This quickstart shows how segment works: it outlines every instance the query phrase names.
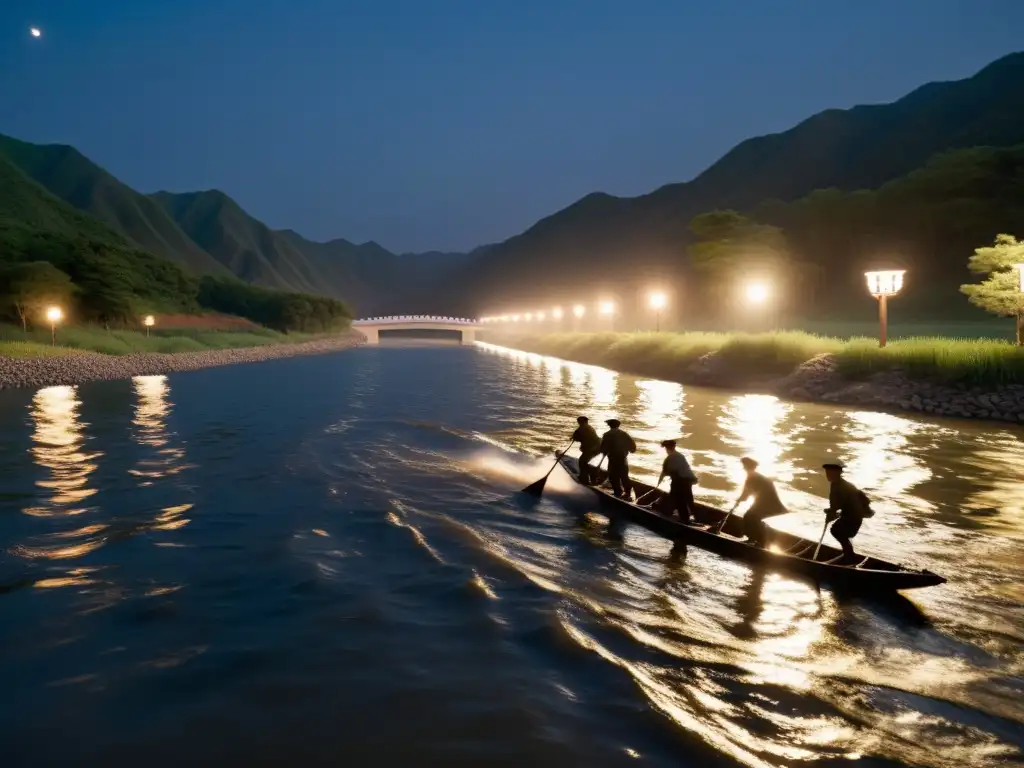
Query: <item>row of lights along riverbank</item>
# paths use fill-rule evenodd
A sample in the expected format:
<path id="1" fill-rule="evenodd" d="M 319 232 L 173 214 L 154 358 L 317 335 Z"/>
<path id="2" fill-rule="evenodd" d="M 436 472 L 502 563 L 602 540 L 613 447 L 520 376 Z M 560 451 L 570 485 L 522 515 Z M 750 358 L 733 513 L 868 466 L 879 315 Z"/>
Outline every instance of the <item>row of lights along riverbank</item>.
<path id="1" fill-rule="evenodd" d="M 902 289 L 905 270 L 866 271 L 865 276 L 870 294 L 878 300 L 879 312 L 879 347 L 885 347 L 887 340 L 887 299 L 895 295 Z M 562 307 L 555 307 L 549 311 L 544 310 L 483 317 L 480 322 L 487 324 L 526 323 L 552 321 L 561 322 L 566 314 Z M 766 283 L 752 282 L 743 285 L 743 295 L 750 304 L 762 305 L 768 302 L 771 296 L 771 289 Z M 647 297 L 647 305 L 655 313 L 656 331 L 660 331 L 662 313 L 668 304 L 668 295 L 661 291 L 651 291 Z M 615 301 L 603 300 L 596 304 L 597 314 L 608 319 L 611 323 L 617 311 Z M 575 304 L 570 310 L 578 323 L 587 313 L 587 305 Z M 1017 265 L 1020 272 L 1021 290 L 1024 291 L 1024 264 Z"/>
<path id="2" fill-rule="evenodd" d="M 51 327 L 51 345 L 55 347 L 56 331 L 56 326 L 64 318 L 63 310 L 57 306 L 52 306 L 46 309 L 46 318 Z M 143 320 L 143 324 L 148 338 L 150 334 L 150 330 L 155 324 L 155 317 L 152 315 L 146 315 Z"/>

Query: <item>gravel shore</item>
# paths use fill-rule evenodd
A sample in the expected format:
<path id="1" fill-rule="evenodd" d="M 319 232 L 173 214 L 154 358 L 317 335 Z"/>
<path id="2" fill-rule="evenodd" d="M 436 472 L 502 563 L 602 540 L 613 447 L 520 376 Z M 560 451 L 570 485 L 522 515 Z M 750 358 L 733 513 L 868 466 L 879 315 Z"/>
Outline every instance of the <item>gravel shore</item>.
<path id="1" fill-rule="evenodd" d="M 279 344 L 256 347 L 167 354 L 145 353 L 118 356 L 84 352 L 49 358 L 12 358 L 0 356 L 0 389 L 78 384 L 86 381 L 124 379 L 142 375 L 154 375 L 241 363 L 250 363 L 295 356 L 330 353 L 354 347 L 363 342 L 363 336 L 356 334 L 345 334 L 337 337 L 293 344 Z"/>

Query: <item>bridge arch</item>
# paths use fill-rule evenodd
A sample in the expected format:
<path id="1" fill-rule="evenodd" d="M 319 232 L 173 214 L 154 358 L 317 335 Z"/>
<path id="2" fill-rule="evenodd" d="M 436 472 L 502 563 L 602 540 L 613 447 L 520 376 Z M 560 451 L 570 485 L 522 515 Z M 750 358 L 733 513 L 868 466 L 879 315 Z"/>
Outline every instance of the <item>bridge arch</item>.
<path id="1" fill-rule="evenodd" d="M 461 344 L 475 344 L 476 331 L 485 328 L 478 319 L 445 317 L 424 315 L 401 315 L 360 319 L 352 321 L 352 327 L 366 337 L 366 344 L 379 344 L 381 330 L 452 330 L 461 332 Z"/>

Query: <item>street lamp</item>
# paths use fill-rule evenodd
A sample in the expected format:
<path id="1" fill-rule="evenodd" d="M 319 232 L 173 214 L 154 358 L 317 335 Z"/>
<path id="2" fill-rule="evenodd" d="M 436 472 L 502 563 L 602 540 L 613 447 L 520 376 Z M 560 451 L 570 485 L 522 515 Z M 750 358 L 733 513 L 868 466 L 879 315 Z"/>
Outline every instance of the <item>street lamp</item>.
<path id="1" fill-rule="evenodd" d="M 148 315 L 144 318 L 143 323 L 146 328 L 147 339 L 149 337 L 151 328 L 155 323 L 155 319 L 153 315 Z"/>
<path id="2" fill-rule="evenodd" d="M 555 307 L 552 311 L 552 316 L 554 320 L 561 320 L 563 316 L 563 311 L 561 307 Z"/>
<path id="3" fill-rule="evenodd" d="M 879 301 L 879 320 L 880 324 L 879 347 L 884 349 L 887 339 L 887 298 L 895 295 L 902 289 L 904 270 L 889 270 L 887 271 L 870 271 L 865 273 L 869 292 Z"/>
<path id="4" fill-rule="evenodd" d="M 614 317 L 616 308 L 614 302 L 606 300 L 600 302 L 598 308 L 599 314 L 608 318 L 609 322 L 609 329 L 614 331 Z"/>
<path id="5" fill-rule="evenodd" d="M 544 321 L 545 319 L 545 313 L 543 312 L 536 312 L 536 317 L 538 321 Z"/>
<path id="6" fill-rule="evenodd" d="M 526 313 L 525 315 L 525 319 L 528 323 L 529 322 L 533 319 L 533 317 L 532 313 Z"/>
<path id="7" fill-rule="evenodd" d="M 46 310 L 46 317 L 51 326 L 51 345 L 55 347 L 55 326 L 63 318 L 63 313 L 60 307 L 52 306 Z"/>
<path id="8" fill-rule="evenodd" d="M 665 293 L 659 291 L 651 294 L 649 298 L 649 304 L 656 314 L 656 331 L 660 331 L 660 322 L 662 311 L 666 307 L 668 299 Z"/>

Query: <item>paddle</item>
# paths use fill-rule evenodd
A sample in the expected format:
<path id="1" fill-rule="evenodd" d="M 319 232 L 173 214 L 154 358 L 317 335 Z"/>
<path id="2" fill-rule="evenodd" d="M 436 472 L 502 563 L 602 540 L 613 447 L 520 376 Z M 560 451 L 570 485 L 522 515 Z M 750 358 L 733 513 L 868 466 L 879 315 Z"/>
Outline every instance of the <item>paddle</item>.
<path id="1" fill-rule="evenodd" d="M 824 524 L 822 533 L 811 560 L 816 561 L 826 532 L 830 521 L 826 515 L 826 519 Z"/>
<path id="2" fill-rule="evenodd" d="M 572 439 L 569 444 L 557 458 L 555 462 L 545 475 L 544 477 L 523 489 L 523 493 L 537 497 L 541 496 L 545 487 L 548 478 L 555 468 L 559 465 L 560 461 L 576 441 Z"/>
<path id="3" fill-rule="evenodd" d="M 717 533 L 721 533 L 731 516 L 739 504 L 738 500 L 729 511 L 717 529 Z"/>

